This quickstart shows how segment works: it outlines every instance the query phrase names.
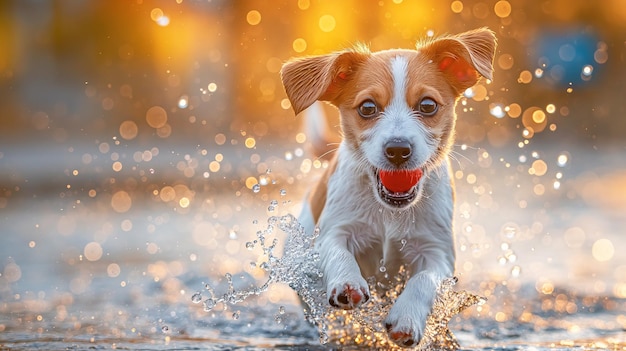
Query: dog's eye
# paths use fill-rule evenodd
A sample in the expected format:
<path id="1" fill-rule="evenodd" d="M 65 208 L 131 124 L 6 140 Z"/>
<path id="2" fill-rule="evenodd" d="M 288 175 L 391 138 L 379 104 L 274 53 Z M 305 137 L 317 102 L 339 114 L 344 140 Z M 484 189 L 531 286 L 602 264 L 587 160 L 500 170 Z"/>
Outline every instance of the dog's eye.
<path id="1" fill-rule="evenodd" d="M 375 117 L 379 114 L 379 110 L 377 105 L 371 100 L 367 100 L 360 104 L 357 110 L 360 116 L 364 118 L 370 118 Z"/>
<path id="2" fill-rule="evenodd" d="M 435 114 L 437 112 L 438 108 L 438 104 L 433 99 L 429 98 L 423 98 L 418 104 L 416 107 L 416 111 L 425 116 L 431 116 Z"/>

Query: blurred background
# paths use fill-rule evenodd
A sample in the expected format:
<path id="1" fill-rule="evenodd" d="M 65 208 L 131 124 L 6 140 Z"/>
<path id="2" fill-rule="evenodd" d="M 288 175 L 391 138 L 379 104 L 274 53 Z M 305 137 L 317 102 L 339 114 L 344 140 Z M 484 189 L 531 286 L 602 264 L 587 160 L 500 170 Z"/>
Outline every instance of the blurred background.
<path id="1" fill-rule="evenodd" d="M 626 84 L 626 0 L 548 0 L 362 1 L 289 0 L 277 1 L 171 0 L 150 1 L 6 0 L 0 2 L 0 343 L 16 342 L 21 332 L 49 332 L 65 322 L 74 335 L 134 336 L 131 325 L 147 334 L 160 332 L 163 319 L 180 330 L 207 315 L 195 308 L 184 321 L 172 322 L 187 310 L 172 314 L 163 307 L 145 317 L 147 322 L 138 324 L 135 312 L 146 310 L 146 300 L 186 305 L 202 279 L 220 281 L 224 273 L 243 271 L 254 279 L 263 279 L 265 271 L 248 263 L 259 255 L 244 248 L 271 214 L 298 213 L 300 197 L 325 166 L 325 160 L 307 154 L 307 140 L 301 129 L 302 119 L 294 116 L 278 76 L 282 63 L 292 57 L 326 53 L 365 42 L 373 50 L 414 47 L 418 40 L 487 26 L 498 36 L 494 78 L 466 91 L 459 103 L 454 168 L 458 191 L 457 232 L 461 283 L 492 300 L 477 313 L 496 323 L 540 323 L 532 317 L 575 315 L 600 303 L 605 311 L 615 311 L 617 304 L 602 306 L 602 297 L 614 302 L 626 297 L 626 260 L 617 253 L 623 247 L 626 204 Z M 93 302 L 104 300 L 127 317 L 105 325 L 85 322 L 98 313 Z M 260 301 L 293 300 L 288 289 L 276 288 Z M 512 308 L 510 301 L 528 285 L 532 303 Z M 626 317 L 616 311 L 608 331 L 626 327 Z M 595 297 L 585 303 L 580 295 Z M 596 329 L 600 319 L 591 318 Z"/>

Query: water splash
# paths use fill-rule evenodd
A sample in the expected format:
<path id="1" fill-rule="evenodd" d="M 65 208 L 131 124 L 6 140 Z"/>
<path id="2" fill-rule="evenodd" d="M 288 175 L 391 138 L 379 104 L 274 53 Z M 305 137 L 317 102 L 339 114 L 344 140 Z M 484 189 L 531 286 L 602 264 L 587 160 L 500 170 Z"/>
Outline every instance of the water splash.
<path id="1" fill-rule="evenodd" d="M 393 304 L 404 288 L 404 284 L 408 279 L 408 272 L 402 269 L 399 274 L 395 277 L 394 286 L 383 291 L 373 279 L 369 280 L 371 299 L 364 308 L 351 311 L 346 311 L 334 309 L 328 310 L 324 317 L 325 323 L 324 328 L 320 328 L 320 334 L 325 333 L 321 338 L 326 338 L 328 342 L 343 345 L 351 345 L 376 349 L 397 350 L 405 350 L 388 339 L 384 321 Z M 457 278 L 448 278 L 443 281 L 438 288 L 438 293 L 431 312 L 427 319 L 423 337 L 413 350 L 457 350 L 460 346 L 455 337 L 448 327 L 448 323 L 454 315 L 473 305 L 485 303 L 485 299 L 466 291 L 457 291 L 452 288 L 457 282 Z"/>
<path id="2" fill-rule="evenodd" d="M 389 340 L 384 325 L 384 320 L 396 299 L 404 289 L 404 285 L 408 279 L 408 273 L 402 268 L 389 285 L 383 285 L 371 277 L 368 281 L 371 297 L 365 308 L 349 311 L 335 309 L 330 306 L 322 283 L 323 273 L 318 269 L 319 255 L 314 248 L 314 240 L 319 234 L 318 230 L 308 235 L 293 215 L 269 217 L 266 230 L 257 232 L 258 243 L 268 260 L 260 264 L 268 273 L 267 281 L 260 286 L 239 290 L 234 288 L 231 274 L 224 275 L 229 287 L 224 294 L 217 296 L 208 283 L 205 288 L 211 296 L 204 301 L 204 311 L 210 311 L 221 303 L 233 305 L 243 301 L 249 297 L 263 293 L 274 283 L 285 283 L 297 292 L 305 309 L 305 319 L 318 328 L 321 343 L 395 350 L 402 349 Z M 458 279 L 449 277 L 440 284 L 432 312 L 427 319 L 424 335 L 415 349 L 422 350 L 435 348 L 442 350 L 455 350 L 459 348 L 458 342 L 447 326 L 452 317 L 468 307 L 480 303 L 484 303 L 485 299 L 466 291 L 457 291 L 453 289 Z M 274 251 L 278 241 L 275 237 L 268 246 L 268 238 L 274 234 L 277 228 L 288 234 L 283 254 L 280 258 Z M 282 322 L 283 306 L 275 317 L 277 323 Z M 192 302 L 196 303 L 202 299 L 198 291 L 192 297 Z M 232 315 L 235 320 L 239 317 L 239 310 Z"/>

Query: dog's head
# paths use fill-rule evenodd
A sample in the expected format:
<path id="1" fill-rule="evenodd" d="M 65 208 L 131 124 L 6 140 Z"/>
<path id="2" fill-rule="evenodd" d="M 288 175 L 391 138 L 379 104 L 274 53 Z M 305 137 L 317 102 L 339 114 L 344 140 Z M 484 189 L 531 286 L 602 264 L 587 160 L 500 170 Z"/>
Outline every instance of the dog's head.
<path id="1" fill-rule="evenodd" d="M 300 58 L 286 63 L 281 70 L 283 84 L 296 115 L 318 100 L 330 102 L 340 110 L 342 129 L 345 143 L 369 174 L 377 197 L 386 206 L 394 208 L 406 208 L 418 200 L 422 190 L 420 177 L 438 168 L 444 162 L 453 142 L 455 119 L 454 109 L 456 101 L 466 89 L 474 85 L 481 76 L 492 79 L 492 64 L 496 43 L 494 33 L 486 28 L 441 38 L 418 45 L 416 50 L 388 50 L 373 53 L 363 47 L 325 55 Z"/>

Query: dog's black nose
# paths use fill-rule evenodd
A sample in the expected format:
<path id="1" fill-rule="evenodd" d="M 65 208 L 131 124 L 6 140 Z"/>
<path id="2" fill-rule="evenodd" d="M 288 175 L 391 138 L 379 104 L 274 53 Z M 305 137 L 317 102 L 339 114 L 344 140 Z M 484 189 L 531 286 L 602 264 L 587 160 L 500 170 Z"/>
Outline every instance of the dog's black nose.
<path id="1" fill-rule="evenodd" d="M 405 162 L 409 159 L 412 153 L 411 146 L 409 142 L 403 139 L 396 139 L 386 143 L 384 151 L 386 156 L 388 160 L 397 166 L 399 166 Z"/>

